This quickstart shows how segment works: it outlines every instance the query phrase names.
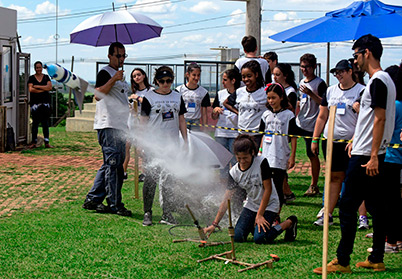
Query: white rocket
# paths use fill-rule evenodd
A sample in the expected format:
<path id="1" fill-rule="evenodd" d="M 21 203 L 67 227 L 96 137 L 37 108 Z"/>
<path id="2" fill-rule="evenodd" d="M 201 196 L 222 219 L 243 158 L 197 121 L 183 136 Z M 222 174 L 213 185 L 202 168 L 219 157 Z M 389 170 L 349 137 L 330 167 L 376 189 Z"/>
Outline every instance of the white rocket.
<path id="1" fill-rule="evenodd" d="M 58 64 L 45 64 L 44 68 L 46 69 L 50 77 L 63 84 L 71 88 L 74 94 L 75 100 L 81 112 L 84 98 L 84 95 L 87 91 L 95 94 L 102 99 L 102 93 L 98 91 L 91 85 L 87 81 L 80 78 L 80 77 Z"/>

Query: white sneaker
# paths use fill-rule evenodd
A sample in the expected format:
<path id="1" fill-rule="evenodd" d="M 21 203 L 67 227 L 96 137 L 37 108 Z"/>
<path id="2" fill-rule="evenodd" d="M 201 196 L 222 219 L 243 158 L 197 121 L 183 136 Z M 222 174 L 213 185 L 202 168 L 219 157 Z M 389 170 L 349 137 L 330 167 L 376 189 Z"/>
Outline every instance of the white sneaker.
<path id="1" fill-rule="evenodd" d="M 322 216 L 314 222 L 314 225 L 319 226 L 324 226 L 324 216 Z M 329 216 L 329 226 L 333 225 L 333 217 L 331 216 Z"/>
<path id="2" fill-rule="evenodd" d="M 317 215 L 316 214 L 317 219 L 322 217 L 324 213 L 324 208 L 325 207 L 321 208 Z"/>
<path id="3" fill-rule="evenodd" d="M 384 252 L 388 254 L 389 253 L 398 253 L 399 251 L 398 246 L 392 246 L 386 242 L 385 245 L 385 247 Z"/>
<path id="4" fill-rule="evenodd" d="M 361 230 L 368 230 L 369 228 L 369 222 L 367 216 L 361 215 L 359 218 L 359 224 L 358 229 Z"/>

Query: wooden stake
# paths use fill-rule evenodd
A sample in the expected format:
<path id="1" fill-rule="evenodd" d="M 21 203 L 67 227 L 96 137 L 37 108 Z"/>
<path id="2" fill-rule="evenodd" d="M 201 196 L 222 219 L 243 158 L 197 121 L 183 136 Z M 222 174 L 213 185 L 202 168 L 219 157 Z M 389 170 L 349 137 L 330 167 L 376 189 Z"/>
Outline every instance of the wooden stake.
<path id="1" fill-rule="evenodd" d="M 135 199 L 139 199 L 139 162 L 138 164 L 139 158 L 137 150 L 137 149 L 134 145 L 134 161 L 135 159 L 134 166 L 134 195 Z M 138 102 L 135 100 L 134 99 L 133 106 L 133 110 L 136 117 L 138 114 Z"/>
<path id="2" fill-rule="evenodd" d="M 328 243 L 329 218 L 329 199 L 331 188 L 330 190 L 331 175 L 332 161 L 333 145 L 334 127 L 336 108 L 336 106 L 331 106 L 330 109 L 328 123 L 329 124 L 328 129 L 327 145 L 326 158 L 325 173 L 324 208 L 324 216 L 323 239 L 323 243 L 322 272 L 322 278 L 327 279 Z"/>

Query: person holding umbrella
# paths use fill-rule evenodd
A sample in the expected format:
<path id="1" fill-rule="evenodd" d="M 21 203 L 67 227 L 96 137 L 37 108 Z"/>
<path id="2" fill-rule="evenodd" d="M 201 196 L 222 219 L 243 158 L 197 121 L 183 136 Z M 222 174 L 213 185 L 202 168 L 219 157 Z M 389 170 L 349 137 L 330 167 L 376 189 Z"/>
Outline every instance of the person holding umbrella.
<path id="1" fill-rule="evenodd" d="M 124 80 L 124 71 L 121 69 L 127 56 L 123 43 L 115 42 L 110 45 L 108 54 L 109 64 L 102 69 L 97 75 L 96 85 L 96 89 L 106 95 L 103 99 L 97 100 L 94 124 L 94 128 L 98 133 L 98 140 L 103 152 L 103 164 L 97 173 L 93 186 L 87 195 L 86 199 L 82 207 L 88 210 L 95 210 L 99 213 L 108 213 L 117 214 L 123 216 L 131 216 L 132 212 L 123 206 L 121 192 L 124 175 L 123 164 L 125 157 L 125 148 L 126 142 L 125 135 L 128 129 L 128 123 L 127 121 L 129 114 L 128 96 L 129 86 Z M 108 206 L 105 206 L 102 202 L 106 198 Z"/>
<path id="2" fill-rule="evenodd" d="M 387 202 L 390 197 L 390 185 L 383 182 L 387 179 L 384 174 L 384 160 L 387 146 L 390 142 L 394 129 L 396 88 L 389 74 L 383 71 L 380 64 L 383 48 L 381 42 L 378 38 L 369 34 L 361 37 L 355 42 L 352 48 L 354 52 L 353 57 L 360 71 L 368 72 L 370 79 L 362 96 L 360 110 L 352 144 L 348 144 L 348 151 L 351 155 L 345 179 L 345 188 L 340 202 L 339 213 L 342 236 L 337 251 L 337 258 L 333 259 L 327 266 L 327 273 L 339 272 L 344 273 L 351 273 L 350 257 L 352 253 L 356 234 L 357 219 L 356 212 L 364 199 L 368 211 L 373 219 L 373 249 L 370 256 L 364 261 L 356 263 L 357 267 L 372 269 L 376 271 L 385 271 L 385 266 L 383 260 L 386 235 L 388 225 L 386 215 Z M 314 269 L 314 273 L 321 274 L 324 270 L 321 267 Z"/>

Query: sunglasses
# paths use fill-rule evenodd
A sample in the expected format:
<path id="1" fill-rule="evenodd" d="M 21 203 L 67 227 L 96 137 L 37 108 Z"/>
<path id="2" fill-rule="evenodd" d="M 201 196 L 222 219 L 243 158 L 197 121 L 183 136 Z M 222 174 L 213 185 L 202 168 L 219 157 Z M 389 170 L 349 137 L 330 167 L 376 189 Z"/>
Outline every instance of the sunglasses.
<path id="1" fill-rule="evenodd" d="M 336 71 L 332 74 L 335 76 L 340 75 L 346 72 L 346 70 L 338 70 L 340 71 Z"/>
<path id="2" fill-rule="evenodd" d="M 116 54 L 115 57 L 119 59 L 123 57 L 123 58 L 127 58 L 129 56 L 126 54 L 122 54 L 124 55 L 118 54 Z"/>
<path id="3" fill-rule="evenodd" d="M 367 50 L 366 49 L 362 49 L 358 51 L 353 54 L 354 61 L 355 60 L 357 60 L 358 56 L 358 54 L 363 53 Z"/>
<path id="4" fill-rule="evenodd" d="M 168 84 L 173 82 L 173 80 L 171 79 L 165 79 L 167 80 L 163 79 L 162 79 L 158 80 L 159 85 L 160 84 L 164 84 L 167 83 Z"/>

